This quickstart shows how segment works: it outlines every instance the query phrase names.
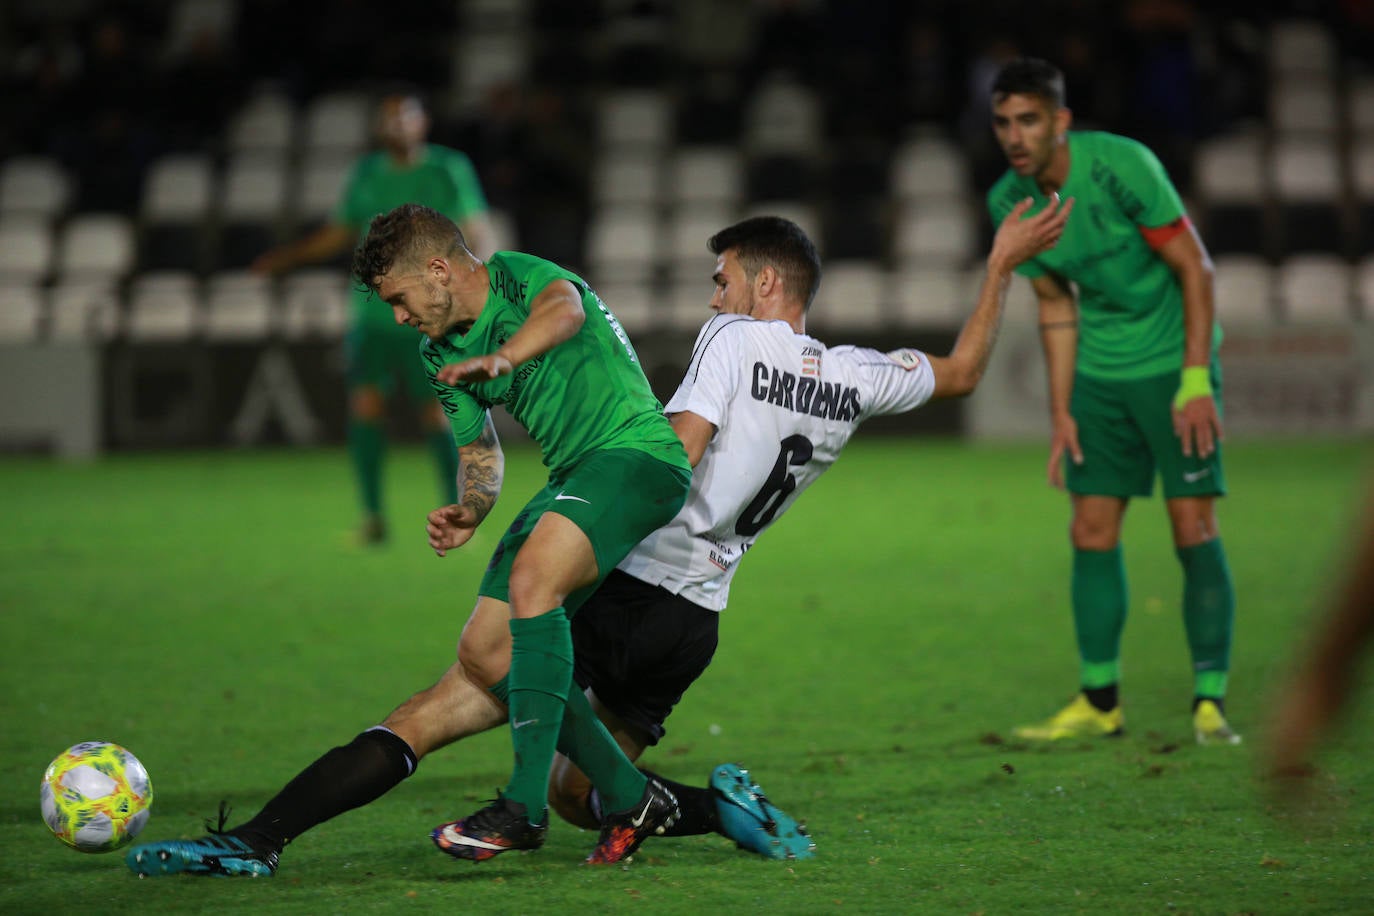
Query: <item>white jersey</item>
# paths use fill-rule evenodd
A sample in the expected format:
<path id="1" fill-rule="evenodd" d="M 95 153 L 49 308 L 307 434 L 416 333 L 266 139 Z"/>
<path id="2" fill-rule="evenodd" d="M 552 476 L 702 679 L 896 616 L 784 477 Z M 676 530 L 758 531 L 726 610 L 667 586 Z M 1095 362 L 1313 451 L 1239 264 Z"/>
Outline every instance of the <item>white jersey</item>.
<path id="1" fill-rule="evenodd" d="M 687 502 L 673 520 L 643 540 L 619 565 L 620 569 L 650 584 L 659 585 L 705 608 L 721 611 L 726 607 L 730 582 L 738 563 L 760 533 L 775 521 L 836 459 L 861 422 L 870 417 L 912 410 L 930 400 L 935 378 L 926 355 L 910 348 L 889 353 L 852 346 L 828 347 L 810 336 L 795 333 L 786 321 L 762 321 L 738 315 L 716 315 L 700 331 L 685 378 L 665 409 L 668 414 L 689 411 L 714 424 L 717 430 L 695 469 Z"/>

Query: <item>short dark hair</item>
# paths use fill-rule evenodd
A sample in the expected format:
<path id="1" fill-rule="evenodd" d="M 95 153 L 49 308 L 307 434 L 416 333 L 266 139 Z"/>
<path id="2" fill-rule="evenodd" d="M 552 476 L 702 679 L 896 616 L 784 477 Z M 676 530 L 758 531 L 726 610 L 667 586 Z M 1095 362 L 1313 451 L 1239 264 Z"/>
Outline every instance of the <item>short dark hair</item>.
<path id="1" fill-rule="evenodd" d="M 351 273 L 361 288 L 377 291 L 380 281 L 395 265 L 439 253 L 446 256 L 468 247 L 457 223 L 433 209 L 416 203 L 408 203 L 373 218 L 365 236 L 354 251 Z"/>
<path id="2" fill-rule="evenodd" d="M 751 282 L 763 267 L 772 265 L 783 278 L 785 289 L 801 298 L 804 309 L 808 309 L 819 287 L 822 271 L 820 259 L 813 242 L 798 225 L 784 218 L 775 216 L 757 216 L 738 222 L 714 234 L 708 241 L 709 250 L 717 255 L 732 249 Z"/>
<path id="3" fill-rule="evenodd" d="M 1022 57 L 1008 63 L 997 74 L 991 89 L 993 100 L 997 101 L 1006 96 L 1017 94 L 1038 96 L 1048 102 L 1052 108 L 1064 108 L 1066 103 L 1064 77 L 1061 71 L 1052 64 L 1040 58 Z"/>

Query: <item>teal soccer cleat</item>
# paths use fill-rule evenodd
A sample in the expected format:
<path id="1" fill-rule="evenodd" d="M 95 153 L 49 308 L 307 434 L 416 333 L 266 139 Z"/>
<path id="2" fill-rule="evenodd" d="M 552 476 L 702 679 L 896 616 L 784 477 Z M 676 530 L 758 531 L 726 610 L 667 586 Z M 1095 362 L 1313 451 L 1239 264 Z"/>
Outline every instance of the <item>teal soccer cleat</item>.
<path id="1" fill-rule="evenodd" d="M 278 851 L 255 849 L 242 839 L 230 833 L 212 833 L 206 836 L 191 840 L 176 840 L 143 844 L 133 847 L 126 855 L 126 865 L 139 876 L 155 876 L 180 873 L 208 876 L 270 877 L 274 875 L 278 861 Z"/>
<path id="2" fill-rule="evenodd" d="M 745 849 L 773 859 L 800 859 L 814 856 L 816 847 L 805 827 L 770 802 L 757 784 L 752 781 L 747 770 L 736 764 L 722 764 L 713 771 L 709 784 L 716 795 L 716 807 L 722 833 Z"/>

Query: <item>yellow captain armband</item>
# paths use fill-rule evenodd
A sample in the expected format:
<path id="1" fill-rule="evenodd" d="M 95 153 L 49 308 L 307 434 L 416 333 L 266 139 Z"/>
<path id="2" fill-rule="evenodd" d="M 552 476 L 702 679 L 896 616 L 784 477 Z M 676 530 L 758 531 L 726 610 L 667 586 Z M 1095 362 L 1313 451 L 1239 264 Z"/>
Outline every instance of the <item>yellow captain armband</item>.
<path id="1" fill-rule="evenodd" d="M 1173 410 L 1181 410 L 1187 402 L 1199 397 L 1211 396 L 1213 392 L 1208 367 L 1195 367 L 1184 367 L 1181 374 L 1181 382 L 1173 401 Z"/>

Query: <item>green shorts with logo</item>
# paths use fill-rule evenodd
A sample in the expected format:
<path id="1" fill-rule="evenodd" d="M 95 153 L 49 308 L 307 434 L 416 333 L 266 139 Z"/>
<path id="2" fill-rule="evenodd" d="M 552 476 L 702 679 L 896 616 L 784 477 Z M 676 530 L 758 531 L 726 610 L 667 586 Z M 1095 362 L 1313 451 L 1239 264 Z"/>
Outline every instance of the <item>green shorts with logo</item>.
<path id="1" fill-rule="evenodd" d="M 350 387 L 376 387 L 389 396 L 400 385 L 414 403 L 425 403 L 435 397 L 419 353 L 422 336 L 411 327 L 381 321 L 355 320 L 346 337 L 347 378 Z"/>
<path id="2" fill-rule="evenodd" d="M 1225 495 L 1226 490 L 1219 442 L 1209 458 L 1185 457 L 1173 426 L 1172 403 L 1180 383 L 1179 371 L 1141 379 L 1111 380 L 1076 374 L 1069 408 L 1077 424 L 1084 463 L 1077 465 L 1065 456 L 1066 488 L 1073 494 L 1128 497 L 1152 495 L 1156 473 L 1160 477 L 1165 498 Z M 1215 360 L 1210 367 L 1210 376 L 1219 415 L 1221 411 L 1221 372 Z"/>
<path id="3" fill-rule="evenodd" d="M 550 511 L 564 516 L 576 524 L 591 541 L 598 568 L 597 581 L 568 595 L 564 607 L 570 617 L 636 544 L 676 516 L 686 499 L 692 478 L 690 470 L 641 450 L 621 448 L 592 452 L 561 477 L 553 479 L 522 508 L 495 549 L 479 588 L 479 595 L 509 602 L 509 578 L 514 558 L 543 514 Z"/>

